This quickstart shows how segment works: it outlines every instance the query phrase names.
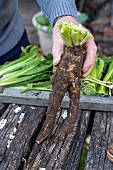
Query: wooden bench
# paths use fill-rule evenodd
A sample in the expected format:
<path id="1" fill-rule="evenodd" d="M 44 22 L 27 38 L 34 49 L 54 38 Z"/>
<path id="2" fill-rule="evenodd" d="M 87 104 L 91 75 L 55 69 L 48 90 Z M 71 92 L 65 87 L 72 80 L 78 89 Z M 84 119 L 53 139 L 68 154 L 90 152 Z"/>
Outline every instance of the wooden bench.
<path id="1" fill-rule="evenodd" d="M 106 150 L 109 144 L 113 143 L 113 122 L 113 102 L 112 97 L 103 98 L 99 97 L 91 96 L 81 96 L 81 100 L 79 114 L 75 129 L 71 135 L 65 135 L 61 130 L 64 120 L 64 116 L 68 108 L 69 101 L 66 95 L 62 105 L 62 107 L 57 114 L 57 116 L 54 136 L 49 140 L 44 141 L 41 145 L 38 145 L 36 141 L 39 134 L 42 132 L 43 124 L 47 107 L 47 103 L 49 92 L 38 92 L 34 91 L 21 94 L 19 91 L 9 89 L 5 89 L 0 95 L 0 102 L 4 102 L 0 104 L 0 155 L 0 170 L 59 170 L 77 170 L 78 168 L 84 143 L 89 122 L 92 114 L 96 114 L 95 115 L 91 137 L 91 142 L 89 148 L 85 166 L 84 169 L 87 170 L 113 170 L 113 164 L 109 162 L 106 156 Z M 17 103 L 15 104 L 9 104 L 7 103 Z M 98 110 L 100 111 L 93 111 Z"/>
<path id="2" fill-rule="evenodd" d="M 95 117 L 92 132 L 91 136 L 91 140 L 87 157 L 85 168 L 85 170 L 113 170 L 113 163 L 112 163 L 107 159 L 106 154 L 107 147 L 113 144 L 113 112 L 96 112 L 95 115 Z"/>

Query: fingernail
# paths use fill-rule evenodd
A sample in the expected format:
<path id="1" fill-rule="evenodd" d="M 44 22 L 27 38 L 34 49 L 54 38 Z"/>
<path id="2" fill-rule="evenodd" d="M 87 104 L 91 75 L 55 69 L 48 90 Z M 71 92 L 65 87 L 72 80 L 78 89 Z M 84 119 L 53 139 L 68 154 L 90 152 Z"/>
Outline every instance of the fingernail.
<path id="1" fill-rule="evenodd" d="M 53 61 L 53 65 L 57 65 L 59 62 L 59 60 L 58 59 L 54 59 Z"/>
<path id="2" fill-rule="evenodd" d="M 88 70 L 87 66 L 86 68 L 83 68 L 82 71 L 84 73 L 88 71 Z"/>

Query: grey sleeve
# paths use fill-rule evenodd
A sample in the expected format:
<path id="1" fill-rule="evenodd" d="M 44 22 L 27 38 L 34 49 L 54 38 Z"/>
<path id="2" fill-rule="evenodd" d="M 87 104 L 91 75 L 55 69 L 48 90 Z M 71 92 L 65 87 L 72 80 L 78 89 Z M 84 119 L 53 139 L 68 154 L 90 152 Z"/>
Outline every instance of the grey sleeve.
<path id="1" fill-rule="evenodd" d="M 52 26 L 53 26 L 54 22 L 56 19 L 57 18 L 63 16 L 72 16 L 76 18 L 77 18 L 77 9 L 75 3 L 77 2 L 74 0 L 37 0 L 37 1 L 41 7 L 41 8 L 43 12 L 48 18 Z"/>

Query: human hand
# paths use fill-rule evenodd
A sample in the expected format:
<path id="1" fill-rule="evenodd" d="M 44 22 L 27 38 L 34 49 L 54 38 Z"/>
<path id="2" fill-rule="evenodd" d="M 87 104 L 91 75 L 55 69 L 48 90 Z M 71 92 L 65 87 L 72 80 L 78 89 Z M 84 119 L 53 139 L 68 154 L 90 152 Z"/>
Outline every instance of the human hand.
<path id="1" fill-rule="evenodd" d="M 64 44 L 57 27 L 57 23 L 68 22 L 72 22 L 76 24 L 80 24 L 74 17 L 68 16 L 64 16 L 66 17 L 63 17 L 57 20 L 53 29 L 53 46 L 52 50 L 53 58 L 53 65 L 56 66 L 58 65 L 61 59 L 61 55 L 63 54 Z M 86 52 L 85 59 L 82 70 L 82 76 L 83 78 L 87 77 L 90 73 L 93 67 L 95 61 L 95 57 L 96 55 L 97 49 L 96 45 L 94 41 L 94 38 L 93 37 L 88 40 L 87 41 L 84 45 Z"/>

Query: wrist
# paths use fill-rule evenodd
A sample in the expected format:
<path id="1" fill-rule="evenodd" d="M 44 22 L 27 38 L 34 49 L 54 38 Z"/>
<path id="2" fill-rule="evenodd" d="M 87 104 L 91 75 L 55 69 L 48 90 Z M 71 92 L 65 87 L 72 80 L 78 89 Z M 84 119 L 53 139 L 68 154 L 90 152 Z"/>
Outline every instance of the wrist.
<path id="1" fill-rule="evenodd" d="M 78 25 L 80 24 L 77 19 L 71 16 L 61 16 L 57 18 L 56 18 L 54 22 L 54 26 L 58 23 L 66 22 L 70 22 L 74 23 Z"/>

